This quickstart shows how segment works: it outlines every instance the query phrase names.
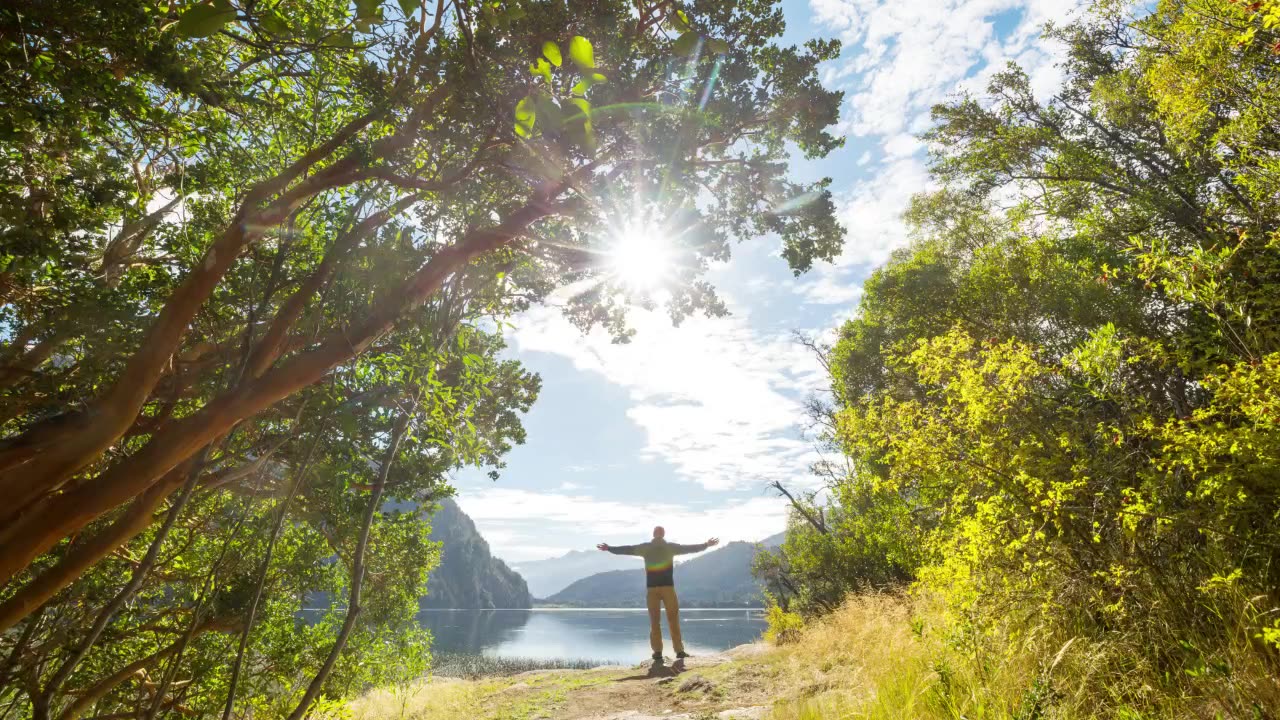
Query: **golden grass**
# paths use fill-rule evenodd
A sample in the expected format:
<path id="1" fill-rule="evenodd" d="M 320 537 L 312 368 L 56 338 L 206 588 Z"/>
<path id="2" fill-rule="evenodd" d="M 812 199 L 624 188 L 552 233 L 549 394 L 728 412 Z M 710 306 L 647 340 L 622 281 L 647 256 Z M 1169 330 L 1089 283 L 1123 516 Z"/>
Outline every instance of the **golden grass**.
<path id="1" fill-rule="evenodd" d="M 891 596 L 863 596 L 850 599 L 841 609 L 801 630 L 798 640 L 765 656 L 780 672 L 784 689 L 769 716 L 777 720 L 896 720 L 906 718 L 960 720 L 1045 720 L 1203 718 L 1280 718 L 1280 682 L 1267 671 L 1258 654 L 1245 643 L 1207 664 L 1213 671 L 1190 676 L 1185 668 L 1159 671 L 1143 659 L 1149 655 L 1123 637 L 1102 641 L 1065 637 L 1038 629 L 1035 615 L 1013 618 L 975 638 L 959 635 L 940 602 Z"/>
<path id="2" fill-rule="evenodd" d="M 424 718 L 435 720 L 474 720 L 477 708 L 484 698 L 498 691 L 509 683 L 501 681 L 471 681 L 434 678 L 422 680 L 399 687 L 376 689 L 368 692 L 350 704 L 348 709 L 352 720 L 416 720 Z"/>
<path id="3" fill-rule="evenodd" d="M 735 654 L 735 661 L 695 669 L 715 684 L 714 696 L 701 699 L 718 709 L 769 704 L 773 720 L 1077 720 L 1114 718 L 1118 720 L 1280 718 L 1280 681 L 1271 673 L 1244 631 L 1240 642 L 1194 666 L 1154 668 L 1135 637 L 1115 636 L 1104 640 L 1065 636 L 1042 630 L 1037 613 L 1002 616 L 1004 623 L 969 635 L 941 602 L 925 597 L 870 595 L 851 598 L 841 609 L 790 634 L 794 642 Z M 699 712 L 671 685 L 613 682 L 630 671 L 552 671 L 508 679 L 424 681 L 399 690 L 378 690 L 365 695 L 349 707 L 352 720 L 479 720 L 483 718 L 575 718 L 641 708 L 653 714 Z"/>

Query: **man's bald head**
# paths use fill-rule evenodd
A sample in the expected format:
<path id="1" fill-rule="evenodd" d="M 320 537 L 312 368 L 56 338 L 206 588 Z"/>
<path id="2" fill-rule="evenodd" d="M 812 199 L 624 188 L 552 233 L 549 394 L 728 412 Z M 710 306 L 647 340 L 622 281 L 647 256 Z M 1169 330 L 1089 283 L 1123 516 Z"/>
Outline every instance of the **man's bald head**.
<path id="1" fill-rule="evenodd" d="M 653 537 L 656 539 L 663 539 L 665 535 L 665 529 L 661 526 L 656 526 L 653 531 Z"/>

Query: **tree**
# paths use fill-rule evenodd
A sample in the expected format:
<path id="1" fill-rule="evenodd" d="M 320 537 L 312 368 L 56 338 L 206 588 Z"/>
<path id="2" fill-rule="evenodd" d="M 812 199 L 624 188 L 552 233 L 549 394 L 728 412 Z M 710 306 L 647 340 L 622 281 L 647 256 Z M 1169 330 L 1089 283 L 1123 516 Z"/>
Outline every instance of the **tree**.
<path id="1" fill-rule="evenodd" d="M 627 305 L 665 306 L 674 319 L 724 310 L 701 274 L 736 241 L 773 233 L 796 272 L 838 252 L 841 237 L 825 182 L 798 186 L 785 178 L 789 147 L 815 157 L 839 145 L 828 133 L 841 97 L 820 88 L 815 66 L 839 51 L 835 42 L 780 48 L 781 13 L 765 2 L 342 2 L 294 0 L 278 3 L 109 1 L 0 10 L 0 55 L 10 70 L 0 88 L 0 293 L 0 424 L 0 688 L 0 699 L 35 717 L 75 718 L 87 714 L 289 715 L 378 683 L 419 673 L 429 657 L 412 617 L 437 552 L 429 542 L 427 513 L 448 490 L 448 472 L 467 465 L 501 469 L 503 455 L 524 437 L 519 418 L 537 396 L 538 379 L 501 356 L 509 317 L 556 291 L 571 298 L 566 311 L 583 329 L 602 324 L 625 342 Z M 611 248 L 628 227 L 662 228 L 672 263 L 660 293 L 633 287 L 612 271 Z M 359 599 L 321 612 L 297 628 L 294 614 L 318 593 Z"/>
<path id="2" fill-rule="evenodd" d="M 1100 679 L 1100 694 L 1143 708 L 1149 686 L 1188 702 L 1158 712 L 1264 714 L 1274 708 L 1276 578 L 1280 494 L 1275 479 L 1275 383 L 1276 220 L 1272 181 L 1278 113 L 1274 83 L 1276 35 L 1269 5 L 1162 1 L 1153 13 L 1133 17 L 1128 8 L 1102 3 L 1083 21 L 1051 32 L 1070 49 L 1062 88 L 1040 97 L 1016 66 L 994 76 L 987 93 L 938 107 L 930 140 L 938 191 L 917 197 L 907 215 L 914 241 L 868 279 L 857 316 L 843 326 L 830 358 L 838 438 L 854 472 L 834 485 L 847 491 L 833 509 L 869 519 L 901 510 L 919 522 L 894 532 L 893 543 L 910 546 L 912 531 L 923 532 L 920 585 L 945 597 L 966 638 L 990 637 L 996 626 L 1062 643 L 1069 638 L 1096 640 L 1113 668 Z M 820 595 L 828 578 L 814 577 L 796 595 Z M 839 553 L 856 560 L 874 541 Z M 1232 668 L 1212 678 L 1204 667 Z"/>
<path id="3" fill-rule="evenodd" d="M 665 302 L 675 316 L 720 309 L 711 288 L 697 278 L 711 260 L 725 257 L 729 239 L 777 232 L 796 271 L 838 251 L 840 235 L 824 183 L 802 188 L 785 181 L 786 142 L 817 156 L 838 144 L 824 129 L 834 121 L 839 97 L 817 85 L 815 64 L 837 52 L 835 43 L 811 42 L 805 50 L 773 46 L 782 18 L 766 4 L 652 4 L 598 3 L 571 10 L 556 3 L 466 4 L 395 8 L 360 3 L 353 18 L 344 3 L 305 3 L 296 8 L 197 4 L 172 10 L 138 1 L 99 8 L 110 44 L 93 35 L 63 48 L 80 18 L 51 10 L 22 17 L 6 52 L 42 68 L 60 52 L 90 65 L 102 82 L 134 92 L 132 105 L 101 104 L 101 129 L 66 150 L 14 109 L 9 123 L 24 129 L 10 147 L 38 158 L 38 172 L 10 183 L 11 197 L 42 197 L 78 176 L 74 169 L 83 156 L 102 157 L 91 181 L 125 186 L 129 201 L 73 227 L 25 228 L 26 239 L 11 245 L 6 278 L 23 301 L 6 306 L 13 343 L 9 377 L 29 376 L 6 399 L 13 434 L 0 454 L 0 491 L 6 510 L 0 578 L 11 583 L 44 553 L 143 495 L 159 504 L 163 478 L 187 459 L 212 451 L 241 423 L 283 411 L 303 391 L 381 343 L 393 345 L 406 319 L 443 293 L 501 315 L 573 282 L 595 282 L 570 305 L 583 326 L 604 322 L 624 333 L 619 313 L 628 292 L 599 259 L 618 223 L 657 222 L 677 235 L 678 279 Z M 81 108 L 66 108 L 61 91 L 83 76 L 33 71 L 24 91 L 68 128 Z M 141 216 L 153 198 L 182 196 L 178 224 Z M 77 330 L 71 307 L 119 306 L 120 315 Z M 51 216 L 90 204 L 74 193 L 49 199 Z M 110 51 L 143 19 L 141 43 L 116 57 Z M 153 73 L 117 80 L 110 68 L 157 65 Z M 773 209 L 808 192 L 813 200 L 794 212 Z M 60 348 L 57 363 L 37 362 L 50 343 Z M 95 222 L 124 223 L 114 235 Z"/>

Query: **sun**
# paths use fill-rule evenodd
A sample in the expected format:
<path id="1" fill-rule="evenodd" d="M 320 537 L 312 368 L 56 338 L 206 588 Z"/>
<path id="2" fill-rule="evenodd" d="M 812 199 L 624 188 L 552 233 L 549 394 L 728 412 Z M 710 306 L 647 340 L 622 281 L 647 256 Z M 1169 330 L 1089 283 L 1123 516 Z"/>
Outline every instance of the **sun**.
<path id="1" fill-rule="evenodd" d="M 674 268 L 673 256 L 669 240 L 659 227 L 644 227 L 636 224 L 627 226 L 617 233 L 609 250 L 609 263 L 612 274 L 625 286 L 636 291 L 647 292 L 659 289 L 671 278 Z"/>

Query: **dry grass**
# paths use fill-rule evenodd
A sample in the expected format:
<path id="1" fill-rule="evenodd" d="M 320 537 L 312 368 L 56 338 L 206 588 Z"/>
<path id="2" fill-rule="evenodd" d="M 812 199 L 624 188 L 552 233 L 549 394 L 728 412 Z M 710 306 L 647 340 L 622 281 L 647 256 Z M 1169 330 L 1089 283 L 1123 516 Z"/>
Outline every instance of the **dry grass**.
<path id="1" fill-rule="evenodd" d="M 483 682 L 433 678 L 423 680 L 400 687 L 377 689 L 369 692 L 349 705 L 350 717 L 354 720 L 408 720 L 412 718 L 431 718 L 435 720 L 472 720 L 475 716 L 475 710 L 484 697 L 500 690 L 505 683 L 501 681 Z"/>
<path id="2" fill-rule="evenodd" d="M 552 671 L 502 679 L 424 681 L 399 691 L 381 690 L 369 694 L 350 706 L 354 720 L 480 720 L 484 718 L 590 718 L 634 709 L 655 715 L 717 712 L 726 708 L 765 705 L 774 720 L 1083 720 L 1087 719 L 1154 720 L 1167 718 L 1275 720 L 1280 717 L 1280 681 L 1268 672 L 1245 632 L 1240 643 L 1192 665 L 1153 668 L 1134 638 L 1119 636 L 1102 641 L 1067 637 L 1038 630 L 1038 614 L 1009 615 L 1004 625 L 967 635 L 939 602 L 888 595 L 852 597 L 840 610 L 798 631 L 793 642 L 777 647 L 754 647 L 731 653 L 732 661 L 704 659 L 690 670 L 710 679 L 715 691 L 695 696 L 631 670 Z"/>
<path id="3" fill-rule="evenodd" d="M 1034 615 L 1010 618 L 1004 626 L 988 628 L 979 638 L 960 635 L 938 602 L 889 596 L 853 597 L 841 610 L 804 629 L 797 641 L 772 653 L 768 659 L 783 672 L 785 690 L 769 716 L 778 720 L 898 719 L 903 718 L 962 720 L 1067 720 L 1103 718 L 1130 720 L 1185 718 L 1260 720 L 1280 717 L 1280 682 L 1267 670 L 1254 646 L 1244 643 L 1194 665 L 1156 669 L 1130 637 L 1116 637 L 1103 642 L 1042 632 Z"/>

